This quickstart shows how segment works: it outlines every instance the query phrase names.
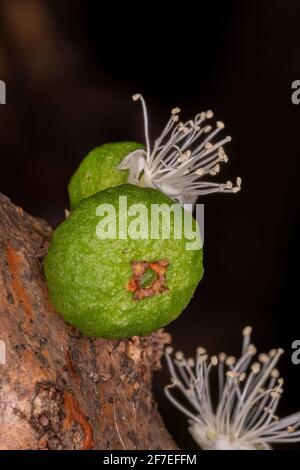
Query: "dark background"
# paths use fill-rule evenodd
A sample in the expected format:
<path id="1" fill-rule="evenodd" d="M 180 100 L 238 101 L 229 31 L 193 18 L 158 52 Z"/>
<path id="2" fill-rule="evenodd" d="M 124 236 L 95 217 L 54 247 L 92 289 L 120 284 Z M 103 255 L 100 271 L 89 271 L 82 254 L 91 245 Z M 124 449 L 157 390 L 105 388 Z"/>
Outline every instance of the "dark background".
<path id="1" fill-rule="evenodd" d="M 68 207 L 67 184 L 71 175 L 87 152 L 96 145 L 115 140 L 144 140 L 140 108 L 131 102 L 133 92 L 144 93 L 150 111 L 151 133 L 154 137 L 165 122 L 172 106 L 180 105 L 186 118 L 210 107 L 227 125 L 227 132 L 234 138 L 227 148 L 230 160 L 217 178 L 222 182 L 239 175 L 243 178 L 243 190 L 237 195 L 216 195 L 203 198 L 205 205 L 205 275 L 193 300 L 182 317 L 169 326 L 176 347 L 191 355 L 200 343 L 212 353 L 223 351 L 238 354 L 240 347 L 240 333 L 243 326 L 250 324 L 255 328 L 254 340 L 262 351 L 280 345 L 287 350 L 280 367 L 286 382 L 281 414 L 300 410 L 299 388 L 300 367 L 291 364 L 291 342 L 300 338 L 298 284 L 299 250 L 298 246 L 299 136 L 300 108 L 291 103 L 291 82 L 300 78 L 299 30 L 300 6 L 297 0 L 200 1 L 177 4 L 142 2 L 137 8 L 131 2 L 111 3 L 110 9 L 101 2 L 73 0 L 1 0 L 0 77 L 7 85 L 7 105 L 0 107 L 0 190 L 32 214 L 43 217 L 55 226 L 64 218 L 64 208 Z M 181 448 L 195 446 L 186 429 L 186 420 L 165 400 L 162 389 L 169 376 L 166 370 L 156 378 L 156 393 L 164 420 Z"/>

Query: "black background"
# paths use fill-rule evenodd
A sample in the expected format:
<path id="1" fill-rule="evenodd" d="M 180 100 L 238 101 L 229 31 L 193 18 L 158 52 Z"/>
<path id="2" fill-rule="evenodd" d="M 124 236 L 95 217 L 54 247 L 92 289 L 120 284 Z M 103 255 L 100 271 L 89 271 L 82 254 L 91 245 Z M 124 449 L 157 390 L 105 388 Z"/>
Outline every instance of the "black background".
<path id="1" fill-rule="evenodd" d="M 262 351 L 281 345 L 286 351 L 280 368 L 286 383 L 280 413 L 300 410 L 299 389 L 300 367 L 291 363 L 291 342 L 300 338 L 298 284 L 299 249 L 298 245 L 299 137 L 300 107 L 291 103 L 291 82 L 300 78 L 299 31 L 300 4 L 296 0 L 200 1 L 193 3 L 142 2 L 136 7 L 133 2 L 110 3 L 110 8 L 102 2 L 72 0 L 34 1 L 2 0 L 0 4 L 1 11 L 0 56 L 0 78 L 7 82 L 7 105 L 0 107 L 0 190 L 32 214 L 46 218 L 54 227 L 61 221 L 68 202 L 66 187 L 70 176 L 86 153 L 97 144 L 117 140 L 144 140 L 140 108 L 131 102 L 133 92 L 143 92 L 150 112 L 151 134 L 154 138 L 168 117 L 170 108 L 176 105 L 181 107 L 186 118 L 206 109 L 213 109 L 218 119 L 224 120 L 233 139 L 226 149 L 231 159 L 217 178 L 222 182 L 240 175 L 244 181 L 242 191 L 237 195 L 213 195 L 199 201 L 205 203 L 205 275 L 192 302 L 181 317 L 166 329 L 172 334 L 175 346 L 191 355 L 200 343 L 212 353 L 223 351 L 239 353 L 241 328 L 250 323 L 254 328 L 254 341 Z M 169 377 L 165 370 L 156 376 L 155 387 L 161 413 L 177 442 L 182 448 L 195 446 L 186 429 L 186 420 L 165 400 L 162 389 Z M 36 25 L 38 14 L 47 19 Z"/>

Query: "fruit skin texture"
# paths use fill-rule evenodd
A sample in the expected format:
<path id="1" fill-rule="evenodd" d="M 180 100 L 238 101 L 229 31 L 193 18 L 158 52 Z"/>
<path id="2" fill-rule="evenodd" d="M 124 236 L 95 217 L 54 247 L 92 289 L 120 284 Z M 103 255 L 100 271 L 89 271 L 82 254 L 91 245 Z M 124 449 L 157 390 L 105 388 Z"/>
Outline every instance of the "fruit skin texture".
<path id="1" fill-rule="evenodd" d="M 166 325 L 179 316 L 189 302 L 203 274 L 202 257 L 202 250 L 187 251 L 185 239 L 161 239 L 109 239 L 101 240 L 96 237 L 96 227 L 102 217 L 96 216 L 96 208 L 103 203 L 109 203 L 118 208 L 119 196 L 127 196 L 128 208 L 131 204 L 142 203 L 149 209 L 152 203 L 173 205 L 173 201 L 155 189 L 138 187 L 126 184 L 100 192 L 82 201 L 66 220 L 56 229 L 48 252 L 44 262 L 44 268 L 53 305 L 67 321 L 88 336 L 115 339 L 127 338 L 136 335 L 147 335 L 157 329 Z M 126 287 L 127 283 L 132 276 L 131 262 L 135 260 L 156 261 L 167 258 L 170 264 L 166 272 L 166 281 L 169 291 L 136 301 Z M 120 214 L 116 210 L 118 222 Z M 174 223 L 171 217 L 171 228 Z"/>
<path id="2" fill-rule="evenodd" d="M 73 175 L 71 179 L 68 187 L 71 209 L 74 209 L 82 199 L 108 188 L 126 184 L 128 179 L 128 170 L 118 170 L 118 166 L 126 155 L 138 149 L 145 148 L 142 144 L 135 142 L 118 142 L 114 143 L 108 143 L 95 148 L 84 158 L 78 168 Z"/>

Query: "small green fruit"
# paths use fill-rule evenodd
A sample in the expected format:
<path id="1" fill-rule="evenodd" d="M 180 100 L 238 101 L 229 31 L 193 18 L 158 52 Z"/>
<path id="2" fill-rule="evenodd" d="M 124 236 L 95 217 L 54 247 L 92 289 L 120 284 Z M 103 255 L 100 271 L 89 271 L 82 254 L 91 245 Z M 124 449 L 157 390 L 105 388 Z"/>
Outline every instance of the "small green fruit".
<path id="1" fill-rule="evenodd" d="M 128 177 L 128 170 L 120 170 L 117 168 L 126 155 L 138 149 L 142 149 L 144 145 L 134 142 L 119 142 L 115 143 L 108 143 L 95 148 L 85 157 L 78 168 L 73 175 L 68 186 L 71 210 L 75 208 L 81 200 L 107 188 L 118 186 L 127 183 Z"/>
<path id="2" fill-rule="evenodd" d="M 116 209 L 116 227 L 123 219 L 124 213 L 119 210 L 120 196 L 126 196 L 128 208 L 135 204 L 142 204 L 147 210 L 149 215 L 140 220 L 150 222 L 151 207 L 155 204 L 164 204 L 168 209 L 174 202 L 157 190 L 149 188 L 142 188 L 127 184 L 102 191 L 82 201 L 64 222 L 56 229 L 47 255 L 44 262 L 44 268 L 53 305 L 67 321 L 88 336 L 120 339 L 138 335 L 146 335 L 157 329 L 166 325 L 179 316 L 189 302 L 203 274 L 202 259 L 202 249 L 186 250 L 187 238 L 174 239 L 174 218 L 170 218 L 171 227 L 169 240 L 164 238 L 160 225 L 158 238 L 141 239 L 123 238 L 117 230 L 115 239 L 100 239 L 95 234 L 101 218 L 97 215 L 102 204 L 109 204 Z M 127 227 L 137 218 L 129 215 Z M 192 218 L 194 230 L 197 222 Z M 180 207 L 183 216 L 185 211 Z"/>

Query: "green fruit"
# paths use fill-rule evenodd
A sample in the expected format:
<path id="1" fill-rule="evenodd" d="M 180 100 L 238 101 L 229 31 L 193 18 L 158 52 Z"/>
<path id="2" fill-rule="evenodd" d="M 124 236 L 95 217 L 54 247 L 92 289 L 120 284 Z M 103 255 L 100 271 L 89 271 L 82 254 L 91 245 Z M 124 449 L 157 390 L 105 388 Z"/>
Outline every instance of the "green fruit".
<path id="1" fill-rule="evenodd" d="M 190 300 L 203 274 L 202 259 L 202 249 L 186 250 L 187 238 L 174 239 L 174 217 L 170 218 L 171 234 L 170 239 L 165 239 L 160 225 L 157 239 L 121 239 L 118 229 L 116 239 L 99 239 L 96 235 L 100 221 L 105 220 L 95 213 L 101 204 L 111 204 L 116 210 L 116 219 L 117 225 L 124 220 L 124 212 L 119 210 L 119 196 L 127 196 L 127 207 L 139 203 L 148 209 L 149 215 L 142 220 L 150 224 L 150 211 L 154 204 L 165 204 L 167 210 L 174 202 L 155 189 L 138 187 L 126 184 L 100 192 L 83 200 L 65 221 L 56 229 L 47 255 L 44 262 L 44 268 L 53 305 L 67 321 L 88 336 L 120 339 L 137 335 L 146 335 L 155 330 L 166 325 L 180 315 Z M 136 220 L 136 216 L 128 216 L 128 226 Z M 137 274 L 142 267 L 144 271 L 138 279 Z M 193 229 L 197 223 L 192 218 Z M 182 216 L 185 211 L 180 206 Z"/>
<path id="2" fill-rule="evenodd" d="M 128 177 L 128 170 L 118 170 L 118 166 L 126 155 L 138 149 L 143 148 L 143 145 L 135 142 L 118 142 L 105 144 L 94 149 L 85 157 L 78 168 L 73 175 L 68 186 L 71 210 L 75 208 L 81 200 L 107 188 L 118 186 L 127 183 Z"/>

